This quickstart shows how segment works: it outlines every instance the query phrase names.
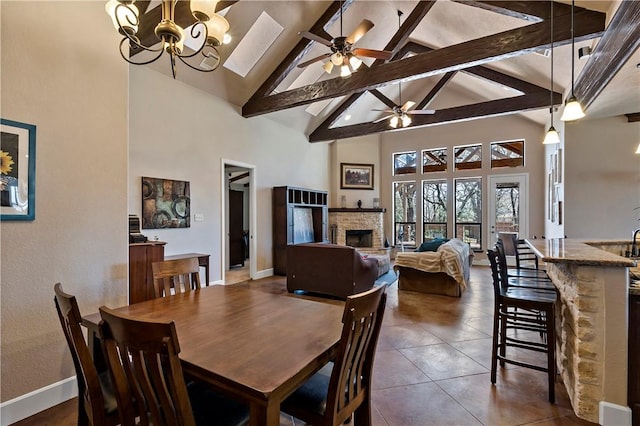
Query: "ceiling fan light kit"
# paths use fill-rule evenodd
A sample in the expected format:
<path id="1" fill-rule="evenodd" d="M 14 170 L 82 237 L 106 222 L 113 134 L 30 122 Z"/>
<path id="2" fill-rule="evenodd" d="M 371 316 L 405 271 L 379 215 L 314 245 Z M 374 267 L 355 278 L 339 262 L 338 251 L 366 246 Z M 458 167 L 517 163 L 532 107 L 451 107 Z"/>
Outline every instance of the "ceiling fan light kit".
<path id="1" fill-rule="evenodd" d="M 334 67 L 340 67 L 340 77 L 348 77 L 359 69 L 363 61 L 358 57 L 360 56 L 386 60 L 391 57 L 392 52 L 380 50 L 352 48 L 355 43 L 371 29 L 374 25 L 371 21 L 364 19 L 358 26 L 349 36 L 343 36 L 342 19 L 342 2 L 340 2 L 340 36 L 328 40 L 313 33 L 307 31 L 299 32 L 298 34 L 308 39 L 322 44 L 330 48 L 332 53 L 328 53 L 324 54 L 302 63 L 298 64 L 298 68 L 303 68 L 315 62 L 328 58 L 330 59 L 323 66 L 324 71 L 328 74 L 332 73 Z"/>
<path id="2" fill-rule="evenodd" d="M 571 45 L 572 49 L 571 64 L 571 96 L 566 100 L 563 113 L 561 117 L 561 121 L 574 121 L 583 118 L 585 114 L 581 105 L 578 101 L 574 94 L 574 86 L 575 80 L 574 76 L 575 50 L 574 21 L 574 14 L 575 0 L 572 0 L 571 9 L 571 38 L 572 40 Z"/>
<path id="3" fill-rule="evenodd" d="M 154 33 L 160 43 L 158 47 L 144 46 L 137 35 L 140 21 L 139 11 L 132 0 L 109 0 L 105 7 L 107 14 L 111 17 L 114 27 L 123 37 L 119 46 L 120 53 L 124 60 L 133 65 L 144 65 L 157 61 L 166 51 L 170 58 L 172 74 L 175 79 L 176 73 L 176 58 L 192 69 L 203 72 L 209 72 L 215 70 L 219 66 L 221 56 L 216 48 L 222 44 L 229 29 L 229 23 L 225 18 L 215 12 L 218 0 L 191 0 L 190 7 L 192 14 L 196 21 L 191 27 L 189 35 L 194 41 L 196 46 L 193 53 L 186 53 L 184 47 L 186 36 L 185 30 L 175 22 L 175 7 L 178 0 L 162 0 L 161 5 L 162 18 L 155 28 Z M 155 55 L 150 59 L 146 58 L 138 61 L 130 58 L 129 53 L 130 49 L 149 52 Z M 199 65 L 191 65 L 187 60 L 197 55 L 201 55 L 202 61 Z"/>

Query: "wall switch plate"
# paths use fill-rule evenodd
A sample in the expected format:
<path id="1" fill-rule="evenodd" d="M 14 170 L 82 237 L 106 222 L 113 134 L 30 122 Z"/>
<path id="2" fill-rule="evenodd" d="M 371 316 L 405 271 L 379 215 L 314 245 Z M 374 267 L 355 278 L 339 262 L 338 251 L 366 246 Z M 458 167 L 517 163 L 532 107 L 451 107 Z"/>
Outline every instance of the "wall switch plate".
<path id="1" fill-rule="evenodd" d="M 202 214 L 195 214 L 194 217 L 194 221 L 198 222 L 203 221 L 204 221 L 204 215 Z"/>

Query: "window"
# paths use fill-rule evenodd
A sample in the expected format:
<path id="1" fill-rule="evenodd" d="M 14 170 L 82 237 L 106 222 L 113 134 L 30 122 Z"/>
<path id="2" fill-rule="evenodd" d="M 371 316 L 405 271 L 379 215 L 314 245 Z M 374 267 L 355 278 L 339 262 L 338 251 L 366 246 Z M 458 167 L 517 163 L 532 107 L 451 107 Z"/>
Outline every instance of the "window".
<path id="1" fill-rule="evenodd" d="M 482 249 L 481 231 L 482 225 L 482 178 L 469 178 L 467 179 L 456 179 L 455 182 L 455 236 L 465 242 L 470 244 L 471 249 L 478 250 Z"/>
<path id="2" fill-rule="evenodd" d="M 481 143 L 476 145 L 462 146 L 454 148 L 455 156 L 455 170 L 459 170 L 480 169 L 482 166 L 482 147 Z"/>
<path id="3" fill-rule="evenodd" d="M 394 175 L 413 174 L 417 172 L 416 163 L 416 150 L 411 152 L 399 153 L 394 154 Z"/>
<path id="4" fill-rule="evenodd" d="M 519 141 L 501 142 L 491 143 L 491 168 L 508 167 L 515 167 L 524 166 L 524 140 Z"/>
<path id="5" fill-rule="evenodd" d="M 422 151 L 422 163 L 423 173 L 432 172 L 443 171 L 447 170 L 447 148 L 441 148 L 439 149 L 430 149 Z"/>
<path id="6" fill-rule="evenodd" d="M 438 237 L 447 238 L 447 184 L 446 180 L 439 180 L 437 181 L 423 181 L 423 240 L 432 239 Z"/>
<path id="7" fill-rule="evenodd" d="M 520 219 L 519 215 L 520 209 L 520 184 L 517 182 L 511 182 L 509 183 L 497 183 L 495 187 L 495 232 L 519 232 Z"/>
<path id="8" fill-rule="evenodd" d="M 406 244 L 412 246 L 416 246 L 416 181 L 409 181 L 407 182 L 394 182 L 394 204 L 393 208 L 394 216 L 394 224 L 395 242 Z"/>

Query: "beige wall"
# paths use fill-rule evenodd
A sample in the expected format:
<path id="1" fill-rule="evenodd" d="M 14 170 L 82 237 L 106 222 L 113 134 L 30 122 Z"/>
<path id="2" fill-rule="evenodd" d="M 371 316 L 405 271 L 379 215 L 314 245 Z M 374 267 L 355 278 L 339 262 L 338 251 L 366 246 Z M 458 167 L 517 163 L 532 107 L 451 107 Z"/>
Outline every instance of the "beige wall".
<path id="1" fill-rule="evenodd" d="M 342 207 L 341 202 L 341 197 L 346 196 L 346 207 L 351 208 L 357 208 L 357 200 L 361 200 L 363 208 L 373 208 L 373 198 L 380 197 L 381 178 L 380 167 L 380 145 L 379 141 L 380 137 L 378 134 L 374 134 L 356 138 L 341 140 L 331 144 L 331 163 L 332 171 L 331 178 L 330 207 L 335 208 Z M 347 189 L 340 189 L 341 183 L 341 163 L 370 164 L 374 164 L 373 190 Z M 381 207 L 388 207 L 385 205 L 381 203 Z"/>
<path id="2" fill-rule="evenodd" d="M 563 143 L 565 163 L 563 190 L 565 203 L 564 235 L 571 238 L 631 238 L 633 230 L 640 227 L 640 184 L 640 155 L 634 154 L 640 142 L 640 122 L 629 123 L 624 116 L 593 120 L 587 118 L 564 126 L 565 134 Z"/>
<path id="3" fill-rule="evenodd" d="M 35 221 L 1 223 L 1 392 L 3 402 L 75 375 L 53 303 L 53 283 L 62 282 L 65 290 L 77 295 L 83 313 L 95 311 L 101 304 L 116 305 L 126 302 L 127 270 L 127 69 L 116 49 L 117 37 L 105 16 L 103 2 L 13 2 L 1 1 L 2 118 L 37 125 L 36 156 L 36 204 Z"/>
<path id="4" fill-rule="evenodd" d="M 487 176 L 491 175 L 525 173 L 529 173 L 529 237 L 535 236 L 539 238 L 544 234 L 544 168 L 542 162 L 544 158 L 544 149 L 542 143 L 544 129 L 539 125 L 522 118 L 514 116 L 505 116 L 461 123 L 429 127 L 408 131 L 383 133 L 381 137 L 380 160 L 381 180 L 382 184 L 380 188 L 381 203 L 391 210 L 392 202 L 393 163 L 392 158 L 393 153 L 416 150 L 445 147 L 449 149 L 449 168 L 447 172 L 409 174 L 400 176 L 397 180 L 417 180 L 446 178 L 451 183 L 453 178 L 482 176 L 483 180 L 483 249 L 487 248 L 488 237 L 487 228 Z M 489 142 L 525 139 L 525 166 L 521 168 L 512 168 L 490 169 Z M 452 171 L 452 150 L 454 146 L 483 143 L 483 170 Z M 385 229 L 391 239 L 392 214 L 385 214 Z"/>
<path id="5" fill-rule="evenodd" d="M 257 212 L 257 229 L 252 232 L 257 242 L 257 272 L 273 268 L 272 249 L 272 218 L 271 203 L 273 186 L 289 185 L 329 191 L 329 148 L 327 143 L 310 144 L 302 134 L 262 117 L 246 119 L 232 106 L 220 99 L 145 67 L 131 68 L 129 207 L 129 213 L 141 214 L 141 176 L 186 180 L 190 182 L 192 223 L 190 228 L 142 230 L 149 237 L 158 236 L 160 240 L 167 242 L 164 253 L 202 252 L 211 254 L 211 281 L 219 280 L 221 276 L 221 221 L 224 216 L 221 212 L 221 158 L 254 165 L 257 178 Z M 201 222 L 192 221 L 194 213 L 203 214 L 205 220 Z M 172 117 L 169 121 L 164 117 L 170 109 Z"/>

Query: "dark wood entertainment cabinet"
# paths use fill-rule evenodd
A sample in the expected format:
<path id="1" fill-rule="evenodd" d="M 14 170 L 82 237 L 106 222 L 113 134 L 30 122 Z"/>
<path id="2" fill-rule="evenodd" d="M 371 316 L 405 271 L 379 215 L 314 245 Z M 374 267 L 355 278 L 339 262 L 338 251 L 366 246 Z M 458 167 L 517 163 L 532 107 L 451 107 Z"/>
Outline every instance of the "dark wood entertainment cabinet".
<path id="1" fill-rule="evenodd" d="M 306 232 L 309 238 L 306 242 L 328 242 L 328 192 L 287 186 L 273 187 L 273 219 L 274 273 L 280 275 L 286 275 L 286 250 L 288 245 L 299 243 L 300 235 Z M 311 219 L 311 224 L 303 223 L 296 224 L 296 218 L 301 219 L 305 214 L 296 214 L 296 209 L 300 209 L 298 213 L 310 213 Z M 295 227 L 300 224 L 304 229 Z M 308 229 L 309 225 L 313 229 Z"/>

